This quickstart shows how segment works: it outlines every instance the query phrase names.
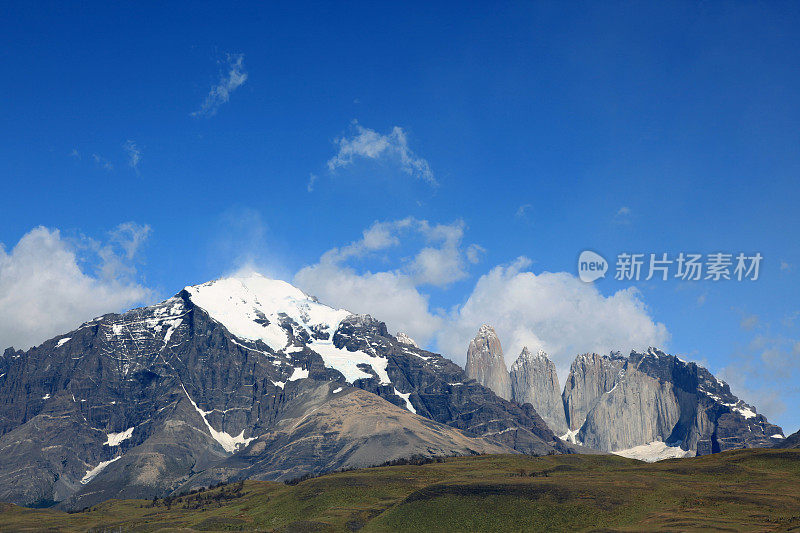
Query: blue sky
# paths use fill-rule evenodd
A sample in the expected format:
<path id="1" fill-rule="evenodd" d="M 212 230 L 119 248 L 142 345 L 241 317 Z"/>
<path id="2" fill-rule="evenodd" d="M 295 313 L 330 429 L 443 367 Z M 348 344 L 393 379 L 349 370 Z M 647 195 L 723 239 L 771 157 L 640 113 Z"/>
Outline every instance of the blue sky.
<path id="1" fill-rule="evenodd" d="M 0 131 L 1 220 L 0 315 L 13 325 L 0 330 L 0 345 L 23 345 L 93 315 L 167 297 L 186 285 L 206 281 L 247 265 L 297 283 L 333 304 L 375 314 L 461 362 L 471 330 L 480 321 L 497 322 L 510 364 L 522 344 L 538 344 L 554 353 L 562 376 L 574 351 L 654 341 L 723 375 L 741 395 L 790 432 L 799 428 L 800 322 L 799 274 L 800 124 L 800 10 L 796 3 L 554 3 L 242 4 L 238 5 L 26 4 L 5 7 L 1 34 Z M 613 263 L 617 253 L 760 252 L 764 257 L 758 282 L 617 281 L 611 276 L 583 288 L 574 278 L 578 254 L 585 249 L 597 250 Z"/>

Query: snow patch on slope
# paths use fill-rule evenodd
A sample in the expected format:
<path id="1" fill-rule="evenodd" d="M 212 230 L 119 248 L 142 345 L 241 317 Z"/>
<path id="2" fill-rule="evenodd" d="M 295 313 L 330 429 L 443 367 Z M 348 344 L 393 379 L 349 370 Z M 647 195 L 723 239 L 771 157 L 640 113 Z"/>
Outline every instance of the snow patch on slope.
<path id="1" fill-rule="evenodd" d="M 301 379 L 307 378 L 310 372 L 306 369 L 295 367 L 292 374 L 288 379 L 288 381 L 295 381 Z"/>
<path id="2" fill-rule="evenodd" d="M 89 469 L 81 480 L 81 484 L 87 484 L 99 474 L 105 467 L 123 457 L 121 455 L 107 461 L 103 461 L 93 468 Z"/>
<path id="3" fill-rule="evenodd" d="M 223 431 L 218 431 L 213 428 L 207 420 L 206 416 L 213 411 L 204 411 L 199 408 L 189 395 L 185 388 L 181 385 L 187 397 L 195 409 L 201 416 L 210 433 L 211 437 L 215 440 L 229 453 L 235 452 L 238 447 L 245 446 L 255 439 L 255 437 L 247 438 L 243 438 L 244 430 L 237 436 L 233 436 Z"/>
<path id="4" fill-rule="evenodd" d="M 657 462 L 665 459 L 691 457 L 695 456 L 695 452 L 684 450 L 678 446 L 670 446 L 662 441 L 654 441 L 650 443 L 623 450 L 613 451 L 612 453 L 623 457 L 635 459 L 647 462 Z"/>
<path id="5" fill-rule="evenodd" d="M 374 377 L 371 374 L 361 369 L 358 365 L 366 365 L 372 368 L 382 384 L 389 384 L 390 380 L 386 371 L 388 360 L 385 358 L 372 356 L 360 350 L 351 352 L 334 346 L 332 341 L 316 341 L 308 344 L 311 349 L 319 354 L 323 359 L 325 366 L 336 370 L 343 374 L 346 380 L 351 383 L 358 379 Z"/>
<path id="6" fill-rule="evenodd" d="M 576 438 L 576 437 L 580 430 L 580 428 L 575 430 L 569 430 L 563 435 L 559 437 L 563 441 L 570 442 L 574 444 L 581 444 Z"/>
<path id="7" fill-rule="evenodd" d="M 411 412 L 415 414 L 417 413 L 415 409 L 411 403 L 409 398 L 411 393 L 400 393 L 395 387 L 394 391 L 396 395 L 400 397 L 404 400 L 406 404 L 406 408 Z"/>
<path id="8" fill-rule="evenodd" d="M 103 444 L 110 447 L 119 446 L 123 441 L 131 437 L 135 428 L 131 427 L 120 433 L 111 433 L 107 434 L 107 441 Z"/>

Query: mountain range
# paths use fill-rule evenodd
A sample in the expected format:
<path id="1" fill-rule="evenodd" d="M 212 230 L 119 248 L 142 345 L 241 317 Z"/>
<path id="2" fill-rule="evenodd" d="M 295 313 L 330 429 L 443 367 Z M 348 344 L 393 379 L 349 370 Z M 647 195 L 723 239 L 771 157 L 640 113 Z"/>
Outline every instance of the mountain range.
<path id="1" fill-rule="evenodd" d="M 413 455 L 441 456 L 492 453 L 569 454 L 578 448 L 558 438 L 532 406 L 506 400 L 472 379 L 453 361 L 419 348 L 407 335 L 392 336 L 379 320 L 324 305 L 291 285 L 255 274 L 222 279 L 186 288 L 164 302 L 118 314 L 103 315 L 28 350 L 6 349 L 0 358 L 0 501 L 77 510 L 107 499 L 162 496 L 174 490 L 245 478 L 283 480 L 345 468 L 369 466 Z"/>
<path id="2" fill-rule="evenodd" d="M 643 353 L 577 356 L 562 391 L 553 361 L 543 352 L 524 349 L 508 371 L 499 337 L 491 326 L 483 325 L 467 348 L 466 370 L 439 354 L 422 349 L 406 334 L 391 335 L 383 321 L 327 306 L 288 283 L 251 273 L 187 287 L 161 303 L 120 314 L 105 314 L 26 351 L 7 348 L 0 358 L 0 501 L 75 510 L 112 498 L 150 498 L 242 479 L 287 480 L 338 470 L 371 466 L 409 457 L 517 453 L 534 455 L 610 452 L 646 460 L 708 454 L 733 448 L 791 446 L 797 437 L 783 438 L 783 431 L 731 393 L 729 386 L 703 368 L 653 348 Z"/>
<path id="3" fill-rule="evenodd" d="M 526 347 L 507 373 L 500 340 L 493 328 L 485 324 L 479 330 L 467 353 L 467 374 L 502 395 L 508 393 L 500 374 L 508 373 L 511 384 L 511 399 L 520 404 L 530 404 L 562 439 L 593 449 L 645 460 L 703 455 L 731 449 L 780 446 L 784 440 L 783 431 L 731 392 L 729 385 L 715 377 L 705 368 L 654 348 L 640 353 L 633 350 L 627 358 L 615 352 L 609 355 L 587 354 L 579 355 L 572 364 L 563 391 L 559 387 L 555 366 L 542 350 L 533 355 Z M 472 350 L 474 345 L 486 346 L 485 350 Z"/>

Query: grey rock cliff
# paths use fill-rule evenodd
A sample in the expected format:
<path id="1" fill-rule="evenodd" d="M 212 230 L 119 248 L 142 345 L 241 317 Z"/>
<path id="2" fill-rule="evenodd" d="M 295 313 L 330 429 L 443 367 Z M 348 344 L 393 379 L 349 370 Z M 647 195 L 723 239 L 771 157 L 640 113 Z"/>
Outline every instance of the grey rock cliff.
<path id="1" fill-rule="evenodd" d="M 513 401 L 522 404 L 530 403 L 554 432 L 558 435 L 564 435 L 568 430 L 558 377 L 555 365 L 542 350 L 533 355 L 525 346 L 521 353 L 512 366 L 510 372 L 512 395 Z"/>
<path id="2" fill-rule="evenodd" d="M 574 431 L 580 429 L 586 419 L 588 413 L 604 393 L 612 389 L 619 378 L 625 363 L 625 358 L 614 356 L 608 357 L 592 353 L 579 355 L 572 363 L 563 393 L 563 403 L 569 429 Z"/>
<path id="3" fill-rule="evenodd" d="M 476 336 L 469 344 L 465 369 L 467 376 L 493 391 L 500 397 L 506 400 L 510 400 L 512 396 L 510 378 L 505 362 L 502 348 L 498 337 L 494 329 L 488 325 L 482 325 Z"/>
<path id="4" fill-rule="evenodd" d="M 782 429 L 772 424 L 754 408 L 732 394 L 728 385 L 715 377 L 705 368 L 652 348 L 643 353 L 632 352 L 629 357 L 581 356 L 573 363 L 564 393 L 564 399 L 570 425 L 573 431 L 577 430 L 576 440 L 586 446 L 603 451 L 619 451 L 658 441 L 700 455 L 738 448 L 770 447 L 782 439 Z"/>

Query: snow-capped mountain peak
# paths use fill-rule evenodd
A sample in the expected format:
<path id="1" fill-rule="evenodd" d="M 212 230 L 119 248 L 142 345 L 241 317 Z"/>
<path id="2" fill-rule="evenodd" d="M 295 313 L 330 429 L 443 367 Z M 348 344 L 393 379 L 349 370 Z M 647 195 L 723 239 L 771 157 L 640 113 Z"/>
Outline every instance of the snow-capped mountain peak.
<path id="1" fill-rule="evenodd" d="M 220 279 L 200 285 L 185 288 L 192 302 L 207 312 L 212 319 L 220 323 L 233 335 L 243 340 L 262 341 L 273 351 L 289 353 L 303 348 L 291 342 L 289 332 L 304 345 L 320 355 L 326 366 L 341 372 L 349 383 L 362 378 L 370 378 L 371 374 L 362 370 L 364 365 L 372 368 L 382 384 L 391 383 L 386 371 L 387 360 L 375 354 L 357 350 L 352 351 L 334 346 L 333 337 L 342 321 L 353 314 L 344 309 L 336 309 L 323 304 L 287 282 L 271 279 L 256 273 Z"/>
<path id="2" fill-rule="evenodd" d="M 240 338 L 253 341 L 260 340 L 267 344 L 272 350 L 279 351 L 286 348 L 290 340 L 281 323 L 284 315 L 311 334 L 315 331 L 332 335 L 341 321 L 352 313 L 343 309 L 335 309 L 320 303 L 299 289 L 284 281 L 271 279 L 256 273 L 220 279 L 199 285 L 184 288 L 193 303 L 205 310 L 212 318 L 226 327 L 230 333 Z"/>

